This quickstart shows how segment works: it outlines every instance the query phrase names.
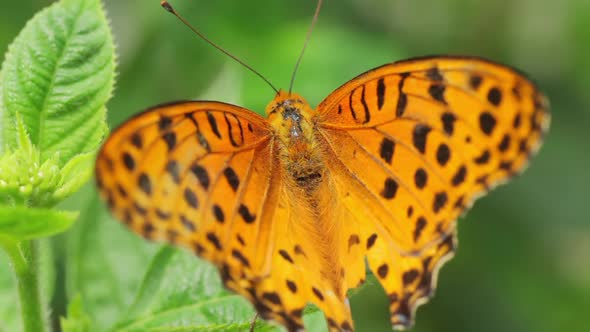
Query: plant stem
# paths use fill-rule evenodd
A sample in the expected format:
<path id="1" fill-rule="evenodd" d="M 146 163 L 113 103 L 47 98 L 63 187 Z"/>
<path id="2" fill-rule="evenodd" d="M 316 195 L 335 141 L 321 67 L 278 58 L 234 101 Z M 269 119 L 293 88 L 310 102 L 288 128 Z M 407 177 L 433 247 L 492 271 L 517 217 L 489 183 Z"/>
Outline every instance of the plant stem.
<path id="1" fill-rule="evenodd" d="M 33 240 L 28 241 L 1 243 L 10 258 L 15 273 L 20 301 L 21 316 L 23 324 L 23 332 L 46 332 L 47 328 L 45 322 L 39 284 L 39 278 L 38 271 L 39 267 L 38 246 L 38 242 Z"/>

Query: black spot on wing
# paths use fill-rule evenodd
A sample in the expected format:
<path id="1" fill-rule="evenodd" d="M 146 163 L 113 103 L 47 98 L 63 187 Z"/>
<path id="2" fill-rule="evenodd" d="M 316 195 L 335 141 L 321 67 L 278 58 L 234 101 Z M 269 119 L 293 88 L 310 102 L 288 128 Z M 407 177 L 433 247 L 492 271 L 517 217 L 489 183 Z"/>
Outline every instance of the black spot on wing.
<path id="1" fill-rule="evenodd" d="M 367 249 L 371 249 L 375 243 L 378 236 L 374 232 L 367 240 L 366 247 Z"/>
<path id="2" fill-rule="evenodd" d="M 439 81 L 439 82 L 443 80 L 443 77 L 437 67 L 432 67 L 426 71 L 426 77 L 434 81 Z"/>
<path id="3" fill-rule="evenodd" d="M 450 158 L 451 153 L 448 145 L 444 143 L 441 143 L 437 149 L 436 157 L 439 164 L 439 165 L 444 166 L 446 165 Z"/>
<path id="4" fill-rule="evenodd" d="M 196 231 L 196 227 L 194 222 L 187 218 L 185 215 L 181 214 L 180 217 L 181 224 L 185 227 L 185 229 L 189 231 L 190 232 L 194 232 Z"/>
<path id="5" fill-rule="evenodd" d="M 195 209 L 198 208 L 199 204 L 199 203 L 198 199 L 195 193 L 189 188 L 185 188 L 184 193 L 184 198 L 187 205 Z"/>
<path id="6" fill-rule="evenodd" d="M 391 164 L 395 148 L 395 143 L 391 140 L 390 139 L 385 137 L 382 141 L 380 147 L 380 155 L 383 160 L 389 164 Z"/>
<path id="7" fill-rule="evenodd" d="M 509 149 L 511 140 L 511 138 L 509 134 L 505 134 L 502 139 L 498 145 L 498 150 L 501 152 L 505 152 Z"/>
<path id="8" fill-rule="evenodd" d="M 474 90 L 477 90 L 481 84 L 483 80 L 481 76 L 476 74 L 472 74 L 470 77 L 469 82 L 470 87 Z"/>
<path id="9" fill-rule="evenodd" d="M 418 124 L 414 127 L 413 134 L 413 144 L 415 148 L 419 151 L 424 154 L 425 152 L 426 144 L 427 140 L 427 136 L 431 130 L 432 129 L 428 126 L 423 124 Z"/>
<path id="10" fill-rule="evenodd" d="M 242 263 L 245 266 L 250 267 L 250 263 L 248 259 L 238 250 L 237 249 L 233 249 L 232 252 L 232 256 Z M 265 293 L 265 295 L 267 294 L 269 293 Z"/>
<path id="11" fill-rule="evenodd" d="M 361 243 L 361 240 L 358 235 L 354 234 L 352 234 L 348 239 L 348 250 L 350 253 L 350 249 L 354 246 Z"/>
<path id="12" fill-rule="evenodd" d="M 143 145 L 141 134 L 135 133 L 131 136 L 131 141 L 132 145 L 136 147 L 137 149 L 141 149 Z"/>
<path id="13" fill-rule="evenodd" d="M 397 117 L 401 117 L 404 113 L 407 105 L 407 95 L 403 92 L 403 88 L 405 81 L 405 80 L 409 75 L 409 73 L 404 73 L 399 76 L 401 76 L 400 80 L 398 84 L 398 99 L 396 107 L 396 115 Z"/>
<path id="14" fill-rule="evenodd" d="M 487 136 L 491 135 L 496 125 L 496 119 L 491 113 L 486 111 L 481 113 L 479 119 L 480 128 Z"/>
<path id="15" fill-rule="evenodd" d="M 228 183 L 234 192 L 238 189 L 240 182 L 238 175 L 236 173 L 232 167 L 228 167 L 224 169 L 223 173 Z"/>
<path id="16" fill-rule="evenodd" d="M 378 267 L 377 272 L 378 276 L 382 279 L 384 279 L 386 278 L 388 274 L 389 268 L 387 264 L 382 264 L 382 265 Z"/>
<path id="17" fill-rule="evenodd" d="M 208 232 L 206 235 L 207 240 L 218 250 L 220 251 L 222 250 L 222 246 L 220 242 L 218 237 L 213 233 L 212 232 Z"/>
<path id="18" fill-rule="evenodd" d="M 241 144 L 236 141 L 234 135 L 233 130 L 233 126 L 227 115 L 229 113 L 223 112 L 224 118 L 227 126 L 229 141 L 230 139 L 230 144 L 235 147 L 239 147 Z M 243 130 L 240 123 L 238 118 L 234 115 L 230 114 L 231 115 L 235 118 L 239 125 L 240 130 L 240 134 L 242 141 L 240 142 L 243 142 Z"/>
<path id="19" fill-rule="evenodd" d="M 242 203 L 238 209 L 238 212 L 244 221 L 249 224 L 253 223 L 256 219 L 256 215 L 251 213 L 247 206 L 246 206 L 243 204 Z"/>
<path id="20" fill-rule="evenodd" d="M 467 174 L 467 169 L 465 165 L 461 165 L 455 174 L 452 179 L 452 182 L 453 186 L 458 186 L 464 182 Z"/>
<path id="21" fill-rule="evenodd" d="M 423 168 L 418 168 L 415 173 L 414 175 L 414 179 L 416 187 L 419 189 L 423 189 L 426 185 L 428 177 L 427 173 L 426 172 Z"/>
<path id="22" fill-rule="evenodd" d="M 423 230 L 426 226 L 427 225 L 427 221 L 424 216 L 421 216 L 417 219 L 413 235 L 414 242 L 416 242 L 418 241 Z"/>
<path id="23" fill-rule="evenodd" d="M 400 94 L 398 98 L 398 102 L 396 108 L 396 113 L 397 117 L 401 117 L 404 113 L 407 105 L 407 95 L 402 93 L 403 94 Z"/>
<path id="24" fill-rule="evenodd" d="M 409 205 L 411 206 L 408 206 L 407 211 L 407 216 L 408 218 L 412 217 L 414 211 L 413 206 Z"/>
<path id="25" fill-rule="evenodd" d="M 219 205 L 215 204 L 212 207 L 212 211 L 216 221 L 220 223 L 224 223 L 225 221 L 225 215 L 222 209 Z"/>
<path id="26" fill-rule="evenodd" d="M 325 300 L 324 299 L 324 297 L 321 291 L 318 289 L 314 287 L 312 287 L 312 290 L 315 296 L 321 301 Z"/>
<path id="27" fill-rule="evenodd" d="M 415 269 L 411 269 L 403 273 L 402 278 L 402 279 L 404 286 L 408 286 L 409 285 L 415 281 L 419 275 L 419 271 Z"/>
<path id="28" fill-rule="evenodd" d="M 162 138 L 165 142 L 167 144 L 168 150 L 172 150 L 175 147 L 176 143 L 176 135 L 174 132 L 170 131 L 171 132 L 167 132 L 162 135 Z"/>
<path id="29" fill-rule="evenodd" d="M 210 184 L 210 179 L 207 170 L 203 167 L 198 164 L 195 164 L 191 166 L 191 171 L 195 176 L 204 190 L 208 190 L 208 188 Z"/>
<path id="30" fill-rule="evenodd" d="M 221 134 L 220 134 L 216 119 L 214 115 L 210 112 L 206 112 L 207 117 L 210 128 L 213 133 L 220 139 L 221 139 Z"/>
<path id="31" fill-rule="evenodd" d="M 158 208 L 156 208 L 156 216 L 161 219 L 164 220 L 169 220 L 172 216 L 173 215 L 169 212 L 163 211 L 162 209 Z"/>
<path id="32" fill-rule="evenodd" d="M 294 262 L 290 255 L 289 256 L 288 252 L 282 249 L 278 251 L 281 257 L 290 263 L 293 264 Z"/>
<path id="33" fill-rule="evenodd" d="M 158 125 L 158 127 L 160 131 L 164 131 L 170 128 L 172 124 L 172 120 L 170 117 L 162 115 L 159 120 Z"/>
<path id="34" fill-rule="evenodd" d="M 286 280 L 286 284 L 289 290 L 294 294 L 298 293 L 297 292 L 297 286 L 294 282 L 290 280 Z"/>
<path id="35" fill-rule="evenodd" d="M 437 213 L 445 206 L 448 200 L 448 197 L 446 192 L 442 191 L 435 194 L 433 204 L 433 210 L 436 214 Z"/>
<path id="36" fill-rule="evenodd" d="M 131 155 L 127 152 L 124 152 L 122 156 L 123 163 L 127 169 L 127 170 L 132 171 L 135 169 L 135 161 Z"/>
<path id="37" fill-rule="evenodd" d="M 481 155 L 475 158 L 474 161 L 477 164 L 486 164 L 490 159 L 491 155 L 489 151 L 490 150 L 484 150 Z"/>
<path id="38" fill-rule="evenodd" d="M 513 127 L 514 129 L 518 129 L 521 125 L 522 121 L 522 117 L 521 112 L 517 112 L 513 120 Z"/>
<path id="39" fill-rule="evenodd" d="M 146 173 L 141 173 L 138 178 L 138 185 L 141 190 L 147 195 L 151 195 L 152 191 L 151 181 L 149 177 Z"/>
<path id="40" fill-rule="evenodd" d="M 384 104 L 385 99 L 386 87 L 384 80 L 384 78 L 380 78 L 377 83 L 377 90 L 376 90 L 378 106 L 379 110 L 381 110 Z"/>
<path id="41" fill-rule="evenodd" d="M 490 103 L 495 106 L 499 106 L 502 100 L 502 94 L 501 90 L 497 87 L 492 87 L 488 92 L 487 98 Z"/>
<path id="42" fill-rule="evenodd" d="M 445 90 L 446 89 L 444 85 L 439 83 L 434 83 L 436 84 L 431 84 L 429 87 L 428 92 L 432 98 L 436 100 L 445 104 L 447 103 L 444 96 Z"/>
<path id="43" fill-rule="evenodd" d="M 349 98 L 349 107 L 351 114 L 352 117 L 356 122 L 357 118 L 356 113 L 353 106 L 353 98 L 354 92 L 357 90 L 354 90 L 350 93 Z"/>
<path id="44" fill-rule="evenodd" d="M 209 152 L 211 151 L 211 149 L 209 143 L 206 138 L 201 132 L 199 124 L 194 117 L 192 113 L 189 113 L 185 114 L 186 119 L 187 118 L 193 123 L 196 129 L 196 136 L 197 140 L 201 146 Z"/>
<path id="45" fill-rule="evenodd" d="M 366 86 L 367 85 L 363 85 L 362 87 L 361 96 L 361 103 L 362 103 L 365 115 L 365 119 L 363 123 L 364 124 L 370 122 L 370 111 L 366 102 L 365 96 Z"/>
<path id="46" fill-rule="evenodd" d="M 171 160 L 167 163 L 166 168 L 166 170 L 170 175 L 175 183 L 178 184 L 180 183 L 180 167 L 177 161 L 175 160 Z"/>
<path id="47" fill-rule="evenodd" d="M 442 113 L 441 120 L 443 124 L 443 128 L 446 134 L 448 135 L 452 135 L 454 130 L 454 124 L 456 120 L 456 116 L 452 113 L 448 112 Z"/>
<path id="48" fill-rule="evenodd" d="M 398 188 L 398 183 L 393 179 L 389 177 L 385 179 L 384 183 L 384 187 L 382 191 L 381 192 L 381 196 L 387 199 L 393 199 L 395 196 L 397 192 Z"/>

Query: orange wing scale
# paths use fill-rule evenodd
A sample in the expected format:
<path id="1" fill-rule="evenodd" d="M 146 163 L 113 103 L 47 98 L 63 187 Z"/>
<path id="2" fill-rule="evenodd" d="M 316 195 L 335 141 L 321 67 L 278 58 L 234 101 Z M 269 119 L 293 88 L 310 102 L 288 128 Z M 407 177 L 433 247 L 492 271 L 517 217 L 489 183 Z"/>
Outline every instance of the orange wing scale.
<path id="1" fill-rule="evenodd" d="M 437 57 L 410 60 L 387 65 L 358 76 L 332 93 L 314 111 L 297 96 L 280 93 L 269 107 L 292 97 L 290 109 L 267 120 L 241 107 L 215 102 L 187 102 L 157 107 L 129 120 L 108 138 L 96 162 L 97 183 L 112 212 L 136 232 L 150 239 L 162 239 L 188 248 L 218 266 L 226 286 L 248 298 L 263 317 L 279 321 L 291 331 L 303 330 L 302 313 L 307 303 L 314 303 L 325 313 L 330 331 L 353 331 L 353 325 L 346 293 L 365 281 L 365 260 L 390 297 L 392 326 L 405 329 L 413 324 L 414 310 L 434 293 L 438 268 L 454 253 L 456 246 L 456 220 L 479 196 L 523 170 L 533 153 L 538 149 L 549 122 L 547 101 L 529 80 L 510 68 L 477 58 Z M 320 167 L 319 173 L 311 173 L 301 165 Z M 306 185 L 296 184 L 300 172 Z M 296 139 L 294 146 L 285 138 Z"/>

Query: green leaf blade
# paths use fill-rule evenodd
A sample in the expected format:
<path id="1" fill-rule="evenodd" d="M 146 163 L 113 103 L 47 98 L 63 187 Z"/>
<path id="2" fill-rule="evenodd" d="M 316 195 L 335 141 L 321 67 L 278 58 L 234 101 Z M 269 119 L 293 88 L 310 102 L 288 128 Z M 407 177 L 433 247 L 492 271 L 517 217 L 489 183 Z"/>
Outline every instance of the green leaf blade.
<path id="1" fill-rule="evenodd" d="M 86 0 L 84 1 L 61 1 L 43 10 L 29 22 L 10 47 L 2 67 L 0 101 L 3 119 L 1 128 L 4 146 L 12 149 L 16 148 L 15 118 L 17 113 L 21 115 L 33 142 L 41 152 L 41 159 L 45 160 L 59 151 L 62 164 L 78 154 L 96 149 L 104 133 L 105 110 L 104 106 L 111 95 L 113 89 L 115 64 L 114 55 L 114 47 L 109 27 L 99 0 Z"/>
<path id="2" fill-rule="evenodd" d="M 151 282 L 149 301 L 137 301 L 131 306 L 129 311 L 111 331 L 116 332 L 163 331 L 248 331 L 255 316 L 255 312 L 251 304 L 241 296 L 225 289 L 214 266 L 183 250 L 173 249 L 162 249 L 175 251 L 174 255 L 170 256 L 171 252 L 163 251 L 156 255 L 147 274 L 140 292 L 140 298 L 144 298 L 146 281 L 150 280 L 150 276 L 157 277 L 158 288 L 152 287 L 157 283 Z M 256 325 L 258 331 L 280 331 L 280 328 L 260 320 Z M 162 271 L 157 272 L 158 262 L 163 260 L 167 263 L 161 267 Z M 143 304 L 137 308 L 133 308 L 139 303 Z"/>
<path id="3" fill-rule="evenodd" d="M 78 213 L 74 212 L 59 211 L 48 209 L 36 209 L 20 206 L 14 207 L 0 207 L 0 240 L 19 241 L 35 239 L 57 234 L 69 228 L 77 218 Z"/>
<path id="4" fill-rule="evenodd" d="M 63 332 L 90 332 L 90 320 L 88 316 L 85 312 L 83 306 L 80 296 L 76 296 L 68 305 L 67 314 L 67 318 L 61 317 L 60 322 L 61 328 Z"/>

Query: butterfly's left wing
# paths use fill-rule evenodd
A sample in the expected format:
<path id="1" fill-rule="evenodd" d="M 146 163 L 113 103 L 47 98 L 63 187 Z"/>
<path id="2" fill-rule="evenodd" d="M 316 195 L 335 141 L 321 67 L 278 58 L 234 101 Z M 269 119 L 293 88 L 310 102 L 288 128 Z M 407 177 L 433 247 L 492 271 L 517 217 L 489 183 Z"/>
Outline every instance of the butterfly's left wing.
<path id="1" fill-rule="evenodd" d="M 347 287 L 354 287 L 364 275 L 358 257 L 367 256 L 370 267 L 389 295 L 391 302 L 392 324 L 398 327 L 411 326 L 415 308 L 432 294 L 438 268 L 455 250 L 456 219 L 480 196 L 523 170 L 532 155 L 538 148 L 549 123 L 546 99 L 529 80 L 510 68 L 477 58 L 433 57 L 405 61 L 387 65 L 361 75 L 339 88 L 318 106 L 318 136 L 325 146 L 327 165 L 334 180 L 338 205 L 356 215 L 356 224 L 347 226 L 342 239 L 343 265 L 347 267 Z"/>

